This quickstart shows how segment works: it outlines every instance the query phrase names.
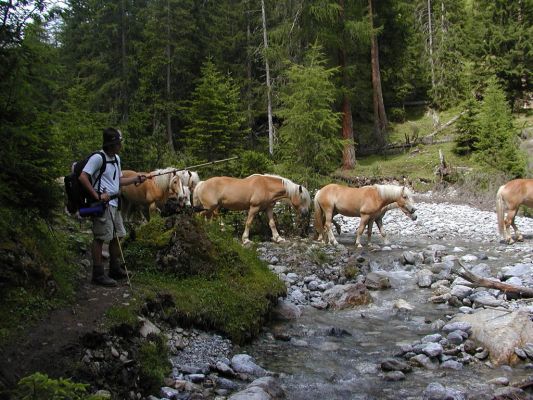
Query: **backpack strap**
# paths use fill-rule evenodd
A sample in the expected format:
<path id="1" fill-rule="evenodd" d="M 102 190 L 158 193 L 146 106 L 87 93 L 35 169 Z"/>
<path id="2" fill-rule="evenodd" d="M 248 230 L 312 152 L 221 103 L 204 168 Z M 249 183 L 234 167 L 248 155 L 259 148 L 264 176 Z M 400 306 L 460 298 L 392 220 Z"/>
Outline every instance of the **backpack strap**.
<path id="1" fill-rule="evenodd" d="M 100 168 L 99 173 L 97 176 L 93 185 L 93 188 L 96 184 L 98 181 L 98 185 L 97 192 L 100 193 L 101 185 L 101 178 L 106 169 L 107 165 L 107 162 L 106 157 L 104 153 L 100 151 L 93 153 L 95 154 L 99 154 L 102 158 L 102 165 Z"/>

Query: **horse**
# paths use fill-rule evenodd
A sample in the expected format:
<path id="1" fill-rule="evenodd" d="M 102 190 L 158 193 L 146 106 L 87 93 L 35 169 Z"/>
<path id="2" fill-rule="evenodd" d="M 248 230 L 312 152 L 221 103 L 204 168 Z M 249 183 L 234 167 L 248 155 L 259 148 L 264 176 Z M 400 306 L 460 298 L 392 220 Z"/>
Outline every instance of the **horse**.
<path id="1" fill-rule="evenodd" d="M 180 178 L 183 186 L 189 187 L 191 193 L 193 193 L 195 188 L 200 181 L 200 179 L 198 173 L 194 171 L 186 170 L 179 170 L 178 169 L 177 174 Z"/>
<path id="2" fill-rule="evenodd" d="M 169 197 L 177 197 L 179 205 L 182 206 L 186 203 L 186 199 L 181 179 L 176 174 L 176 170 L 171 168 L 160 169 L 147 173 L 128 170 L 123 170 L 123 176 L 126 177 L 134 176 L 138 174 L 145 174 L 149 179 L 142 183 L 137 185 L 129 185 L 121 188 L 121 194 L 123 201 L 123 208 L 126 216 L 131 215 L 133 209 L 140 207 L 142 213 L 148 221 L 150 213 L 163 207 Z"/>
<path id="3" fill-rule="evenodd" d="M 274 221 L 273 208 L 276 202 L 280 200 L 288 201 L 303 216 L 308 214 L 311 201 L 309 193 L 305 187 L 297 184 L 286 178 L 279 176 L 254 174 L 242 179 L 224 176 L 211 178 L 199 183 L 193 193 L 193 205 L 197 210 L 202 208 L 202 212 L 207 218 L 211 218 L 221 208 L 237 211 L 249 210 L 242 239 L 243 244 L 249 244 L 249 229 L 256 214 L 261 211 L 266 211 L 269 221 L 273 241 L 280 242 L 285 240 L 279 235 Z"/>
<path id="4" fill-rule="evenodd" d="M 503 185 L 498 189 L 496 199 L 496 207 L 499 233 L 503 236 L 505 241 L 509 244 L 515 243 L 510 233 L 510 224 L 513 227 L 517 241 L 523 241 L 523 237 L 515 223 L 515 217 L 521 204 L 529 207 L 533 207 L 533 179 L 514 179 Z M 507 215 L 504 214 L 507 210 Z"/>
<path id="5" fill-rule="evenodd" d="M 379 221 L 377 226 L 384 237 L 381 220 L 385 212 L 392 208 L 398 207 L 414 221 L 416 218 L 412 192 L 404 186 L 392 185 L 375 185 L 353 188 L 336 184 L 329 184 L 320 189 L 316 194 L 314 199 L 315 213 L 315 228 L 322 239 L 327 243 L 328 241 L 335 245 L 338 245 L 331 228 L 333 215 L 339 214 L 351 217 L 360 216 L 361 220 L 357 230 L 355 243 L 357 247 L 362 247 L 360 240 L 365 228 L 368 227 L 368 243 L 370 243 L 372 231 L 372 226 L 375 220 Z M 396 206 L 391 205 L 396 202 Z"/>

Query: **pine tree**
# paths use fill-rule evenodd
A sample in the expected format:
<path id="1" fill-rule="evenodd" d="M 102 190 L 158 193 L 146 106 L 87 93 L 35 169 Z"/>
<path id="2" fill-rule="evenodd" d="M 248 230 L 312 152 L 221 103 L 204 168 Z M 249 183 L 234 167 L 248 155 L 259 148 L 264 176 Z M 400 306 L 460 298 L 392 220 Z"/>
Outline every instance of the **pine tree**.
<path id="1" fill-rule="evenodd" d="M 333 111 L 332 106 L 335 100 L 335 88 L 332 79 L 337 70 L 325 68 L 325 59 L 318 46 L 313 46 L 306 54 L 303 65 L 293 64 L 287 72 L 287 84 L 281 96 L 281 107 L 277 113 L 283 118 L 283 124 L 279 131 L 280 141 L 280 151 L 287 163 L 295 167 L 306 167 L 315 172 L 328 173 L 338 166 L 343 145 L 337 134 L 340 124 L 340 114 Z"/>
<path id="2" fill-rule="evenodd" d="M 465 155 L 470 154 L 475 151 L 477 138 L 479 136 L 476 121 L 477 114 L 479 113 L 479 104 L 473 97 L 465 103 L 466 112 L 459 117 L 456 124 L 456 129 L 457 135 L 455 141 L 455 145 L 454 152 L 459 155 Z"/>
<path id="3" fill-rule="evenodd" d="M 478 160 L 506 173 L 513 178 L 525 175 L 526 159 L 519 147 L 517 131 L 513 125 L 511 110 L 506 101 L 504 92 L 494 77 L 488 83 L 476 122 L 478 129 L 478 135 L 475 146 Z"/>
<path id="4" fill-rule="evenodd" d="M 20 37 L 12 39 L 15 44 L 2 50 L 1 54 L 5 56 L 5 64 L 0 63 L 0 108 L 0 124 L 2 131 L 0 138 L 0 204 L 6 207 L 15 208 L 26 214 L 38 213 L 42 217 L 49 218 L 60 203 L 60 193 L 54 181 L 60 174 L 60 168 L 57 156 L 58 152 L 58 138 L 52 133 L 51 128 L 53 119 L 51 115 L 55 97 L 55 83 L 58 78 L 59 66 L 55 49 L 49 45 L 44 27 L 38 16 L 34 16 L 34 22 L 24 27 L 20 33 Z"/>
<path id="5" fill-rule="evenodd" d="M 185 109 L 188 125 L 183 131 L 187 146 L 187 151 L 193 154 L 198 161 L 211 161 L 227 157 L 242 148 L 247 132 L 243 127 L 246 121 L 245 114 L 240 110 L 239 93 L 239 87 L 235 85 L 231 77 L 222 75 L 210 59 L 203 64 L 200 81 L 193 92 L 191 105 Z"/>

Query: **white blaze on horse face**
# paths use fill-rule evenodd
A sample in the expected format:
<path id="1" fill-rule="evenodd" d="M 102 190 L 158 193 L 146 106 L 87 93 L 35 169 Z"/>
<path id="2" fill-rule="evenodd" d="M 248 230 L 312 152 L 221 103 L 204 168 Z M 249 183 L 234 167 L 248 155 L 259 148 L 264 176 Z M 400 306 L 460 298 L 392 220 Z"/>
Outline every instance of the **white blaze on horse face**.
<path id="1" fill-rule="evenodd" d="M 173 176 L 170 182 L 169 189 L 169 195 L 178 199 L 179 206 L 183 206 L 187 204 L 187 202 L 190 204 L 189 196 L 186 196 L 186 194 L 184 190 L 184 186 L 182 185 L 181 180 L 179 176 Z"/>
<path id="2" fill-rule="evenodd" d="M 184 206 L 189 207 L 191 206 L 190 196 L 191 198 L 191 192 L 188 186 L 184 186 L 183 188 L 184 196 Z"/>

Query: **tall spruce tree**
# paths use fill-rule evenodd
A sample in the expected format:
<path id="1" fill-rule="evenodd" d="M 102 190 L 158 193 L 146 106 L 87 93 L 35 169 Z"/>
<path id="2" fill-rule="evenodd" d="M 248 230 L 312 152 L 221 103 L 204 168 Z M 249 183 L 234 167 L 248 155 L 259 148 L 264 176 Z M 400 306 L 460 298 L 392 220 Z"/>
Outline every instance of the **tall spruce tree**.
<path id="1" fill-rule="evenodd" d="M 52 114 L 59 71 L 59 67 L 56 50 L 49 44 L 44 25 L 39 17 L 35 14 L 33 23 L 21 27 L 18 36 L 10 39 L 12 44 L 0 50 L 3 61 L 0 65 L 0 124 L 2 131 L 0 138 L 0 204 L 6 207 L 15 208 L 24 213 L 37 213 L 43 217 L 51 217 L 60 202 L 60 194 L 55 179 L 62 173 L 58 160 L 58 138 L 52 133 Z"/>
<path id="2" fill-rule="evenodd" d="M 482 162 L 490 165 L 494 168 L 504 172 L 514 178 L 523 176 L 525 174 L 526 162 L 525 156 L 519 147 L 517 131 L 513 124 L 511 112 L 510 108 L 506 100 L 504 92 L 495 78 L 491 78 L 489 81 L 484 93 L 484 97 L 478 114 L 476 118 L 476 124 L 478 128 L 478 135 L 475 146 L 478 160 Z"/>
<path id="3" fill-rule="evenodd" d="M 248 131 L 244 127 L 246 119 L 245 114 L 241 109 L 239 98 L 240 89 L 228 75 L 224 75 L 218 71 L 212 60 L 208 60 L 203 65 L 201 72 L 201 77 L 193 93 L 190 106 L 185 109 L 185 114 L 189 124 L 183 131 L 187 146 L 187 150 L 197 161 L 211 161 L 231 156 L 242 148 Z"/>
<path id="4" fill-rule="evenodd" d="M 297 168 L 306 167 L 313 172 L 328 173 L 339 166 L 343 144 L 337 135 L 340 127 L 340 114 L 333 111 L 332 107 L 335 100 L 336 91 L 333 81 L 333 77 L 337 70 L 325 67 L 326 61 L 318 46 L 313 46 L 307 51 L 303 65 L 293 64 L 287 72 L 287 84 L 281 95 L 281 107 L 278 112 L 279 116 L 283 119 L 283 124 L 279 131 L 280 141 L 280 152 L 287 163 Z"/>

